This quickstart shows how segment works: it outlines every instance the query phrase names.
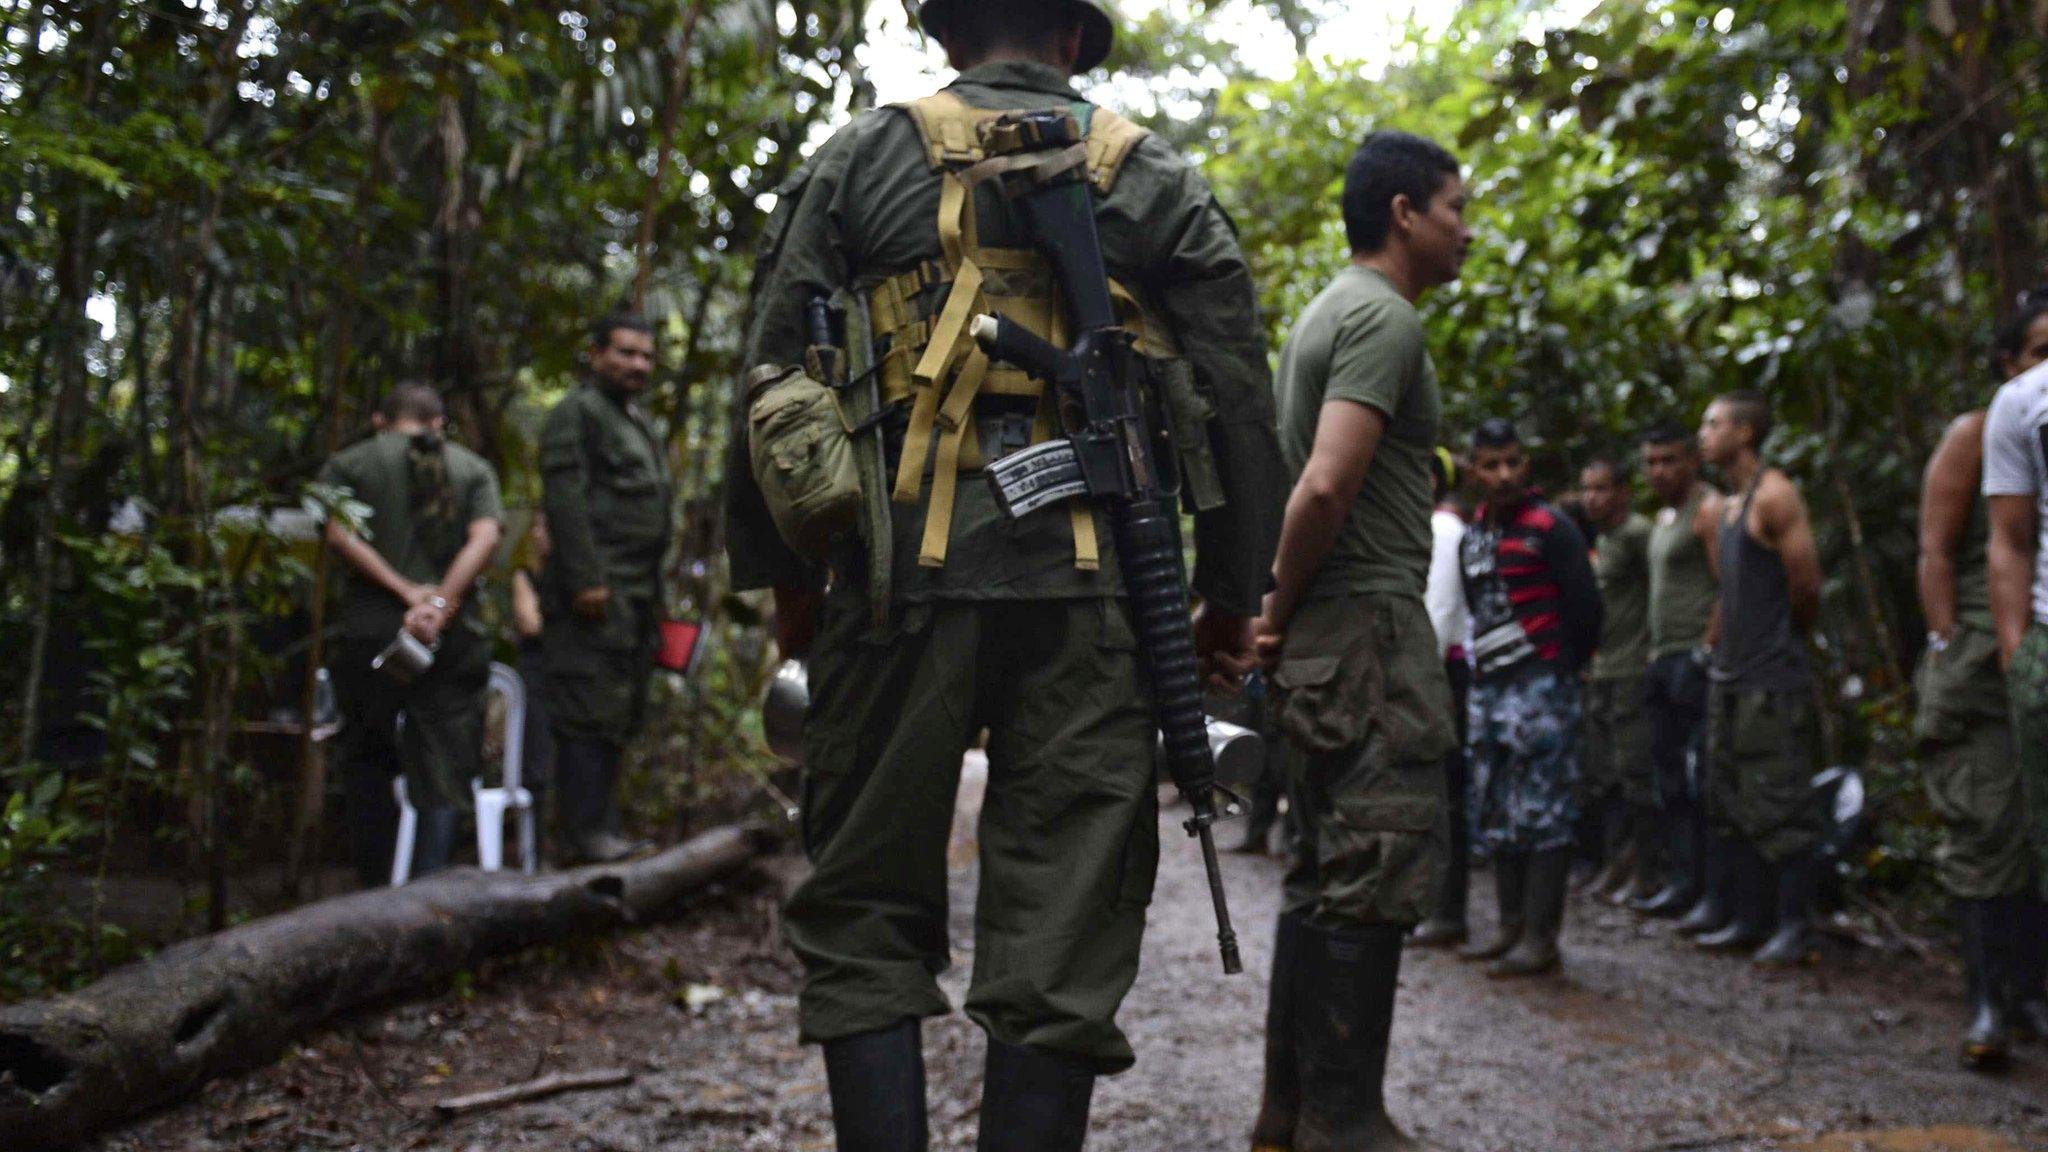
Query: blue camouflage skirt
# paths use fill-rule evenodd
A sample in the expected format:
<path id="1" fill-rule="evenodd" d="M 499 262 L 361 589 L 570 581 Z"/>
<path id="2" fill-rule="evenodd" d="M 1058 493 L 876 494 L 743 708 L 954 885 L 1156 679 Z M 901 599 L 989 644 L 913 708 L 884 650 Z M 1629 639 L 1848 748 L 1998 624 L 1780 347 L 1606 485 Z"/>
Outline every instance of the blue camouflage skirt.
<path id="1" fill-rule="evenodd" d="M 1469 696 L 1469 742 L 1474 802 L 1471 807 L 1475 844 L 1488 853 L 1500 851 L 1529 852 L 1569 848 L 1579 814 L 1576 798 L 1582 706 L 1579 679 L 1543 665 L 1532 671 L 1519 669 L 1500 679 L 1476 682 Z"/>

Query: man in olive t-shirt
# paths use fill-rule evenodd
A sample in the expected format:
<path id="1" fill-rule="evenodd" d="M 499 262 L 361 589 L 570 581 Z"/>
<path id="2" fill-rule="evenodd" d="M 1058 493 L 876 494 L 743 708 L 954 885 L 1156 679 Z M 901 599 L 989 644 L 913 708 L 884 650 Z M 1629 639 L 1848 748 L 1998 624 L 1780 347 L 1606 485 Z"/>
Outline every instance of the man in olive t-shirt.
<path id="1" fill-rule="evenodd" d="M 1351 501 L 1338 535 L 1309 584 L 1305 599 L 1322 600 L 1373 593 L 1420 597 L 1425 586 L 1433 540 L 1429 519 L 1433 510 L 1431 463 L 1440 416 L 1439 386 L 1426 350 L 1420 315 L 1381 271 L 1355 263 L 1344 269 L 1302 315 L 1282 351 L 1276 385 L 1277 421 L 1283 458 L 1298 478 L 1313 452 L 1324 404 L 1343 399 L 1379 412 L 1386 423 L 1358 496 Z"/>
<path id="2" fill-rule="evenodd" d="M 345 579 L 330 667 L 344 724 L 340 756 L 352 853 L 361 886 L 383 884 L 392 870 L 397 815 L 391 780 L 403 770 L 409 801 L 420 813 L 410 873 L 419 877 L 446 865 L 481 757 L 490 650 L 478 613 L 464 610 L 469 594 L 500 540 L 503 513 L 496 472 L 481 456 L 443 440 L 444 414 L 440 396 L 424 385 L 402 385 L 384 402 L 376 435 L 335 454 L 320 471 L 320 483 L 342 490 L 359 507 L 360 533 L 335 517 L 326 521 L 325 540 L 344 562 Z M 425 673 L 405 682 L 371 664 L 402 630 L 436 651 Z"/>
<path id="3" fill-rule="evenodd" d="M 1401 952 L 1407 932 L 1430 913 L 1448 837 L 1442 758 L 1453 745 L 1449 687 L 1423 596 L 1432 549 L 1433 455 L 1441 402 L 1414 302 L 1426 289 L 1455 279 L 1470 239 L 1462 218 L 1465 195 L 1456 158 L 1429 141 L 1401 132 L 1368 134 L 1346 170 L 1343 210 L 1353 260 L 1301 315 L 1284 351 L 1275 385 L 1282 454 L 1297 479 L 1285 511 L 1272 589 L 1255 628 L 1258 650 L 1279 696 L 1276 724 L 1300 755 L 1290 757 L 1288 787 L 1298 840 L 1277 932 L 1269 1007 L 1264 1100 L 1251 1138 L 1254 1148 L 1377 1148 L 1404 1141 L 1385 1112 L 1382 1087 Z"/>
<path id="4" fill-rule="evenodd" d="M 1580 491 L 1586 513 L 1597 529 L 1594 566 L 1606 612 L 1597 654 L 1587 670 L 1580 800 L 1587 830 L 1597 838 L 1595 856 L 1606 864 L 1591 886 L 1596 893 L 1613 894 L 1616 903 L 1652 894 L 1661 878 L 1654 861 L 1658 848 L 1654 827 L 1654 789 L 1645 698 L 1650 639 L 1648 622 L 1650 521 L 1631 507 L 1633 489 L 1628 464 L 1614 457 L 1595 457 L 1581 470 Z"/>

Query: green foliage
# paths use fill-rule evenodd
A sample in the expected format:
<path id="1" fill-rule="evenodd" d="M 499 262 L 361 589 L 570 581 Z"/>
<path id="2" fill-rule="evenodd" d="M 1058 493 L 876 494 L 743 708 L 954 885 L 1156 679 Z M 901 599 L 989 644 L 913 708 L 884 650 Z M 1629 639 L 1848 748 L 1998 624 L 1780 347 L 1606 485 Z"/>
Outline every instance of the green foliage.
<path id="1" fill-rule="evenodd" d="M 821 126 L 864 92 L 851 54 L 862 33 L 862 0 L 627 0 L 543 5 L 236 0 L 197 8 L 154 0 L 6 7 L 0 50 L 0 148 L 10 164 L 0 214 L 0 640 L 25 658 L 0 664 L 0 764 L 64 761 L 49 817 L 67 836 L 27 840 L 0 874 L 8 901 L 39 887 L 25 870 L 90 885 L 111 868 L 174 866 L 206 923 L 225 922 L 223 877 L 250 851 L 279 855 L 279 813 L 292 809 L 290 765 L 250 765 L 231 734 L 240 721 L 296 710 L 304 687 L 288 659 L 301 655 L 317 544 L 275 534 L 268 510 L 300 504 L 361 528 L 361 509 L 307 484 L 326 455 L 366 431 L 372 405 L 399 379 L 430 380 L 448 399 L 453 434 L 499 465 L 514 506 L 534 500 L 533 435 L 548 406 L 576 384 L 589 319 L 636 302 L 660 328 L 662 363 L 651 405 L 676 443 L 685 560 L 716 555 L 715 505 L 745 289 L 764 199 L 791 173 Z M 0 982 L 94 969 L 95 947 L 21 952 L 9 922 Z M 99 917 L 98 897 L 75 905 L 89 937 Z M 84 761 L 79 731 L 102 738 Z"/>

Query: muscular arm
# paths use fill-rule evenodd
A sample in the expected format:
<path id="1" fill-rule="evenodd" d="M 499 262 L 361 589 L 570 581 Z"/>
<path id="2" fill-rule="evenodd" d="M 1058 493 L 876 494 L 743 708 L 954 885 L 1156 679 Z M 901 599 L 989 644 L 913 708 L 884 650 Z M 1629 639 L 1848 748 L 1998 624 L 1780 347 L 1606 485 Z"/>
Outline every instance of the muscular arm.
<path id="1" fill-rule="evenodd" d="M 543 504 L 553 536 L 554 550 L 550 563 L 558 566 L 564 587 L 571 596 L 605 586 L 606 579 L 599 554 L 588 506 L 589 474 L 584 452 L 582 416 L 573 401 L 564 400 L 549 414 L 541 435 L 539 452 L 543 486 Z"/>
<path id="2" fill-rule="evenodd" d="M 366 541 L 331 516 L 325 524 L 324 537 L 327 545 L 348 564 L 367 579 L 385 589 L 409 607 L 416 605 L 432 593 L 432 589 L 406 579 L 378 552 Z"/>
<path id="3" fill-rule="evenodd" d="M 1956 623 L 1956 554 L 1981 482 L 1983 412 L 1972 412 L 1952 422 L 1925 469 L 1919 519 L 1918 590 L 1923 616 L 1930 633 L 1949 636 Z"/>
<path id="4" fill-rule="evenodd" d="M 459 609 L 480 574 L 489 563 L 500 541 L 502 532 L 500 525 L 496 519 L 477 519 L 468 524 L 466 541 L 443 575 L 439 588 L 440 594 L 450 603 L 448 614 L 451 618 Z"/>
<path id="5" fill-rule="evenodd" d="M 1820 565 L 1807 508 L 1796 486 L 1783 473 L 1773 472 L 1757 493 L 1753 510 L 1758 520 L 1758 537 L 1778 552 L 1785 569 L 1791 612 L 1795 624 L 1803 631 L 1810 632 L 1818 621 L 1821 580 Z"/>
<path id="6" fill-rule="evenodd" d="M 1597 648 L 1604 622 L 1604 602 L 1591 564 L 1585 539 L 1568 521 L 1560 520 L 1554 529 L 1545 535 L 1543 542 L 1544 556 L 1559 586 L 1563 630 L 1572 665 L 1578 668 L 1586 663 Z"/>
<path id="7" fill-rule="evenodd" d="M 2024 495 L 1994 495 L 1987 498 L 1990 532 L 1987 554 L 1992 610 L 2002 664 L 2008 666 L 2031 621 L 2031 588 L 2038 544 L 2035 517 L 2036 497 Z"/>
<path id="8" fill-rule="evenodd" d="M 525 570 L 513 573 L 511 595 L 512 621 L 516 634 L 524 640 L 540 636 L 544 623 L 537 590 L 530 575 Z"/>
<path id="9" fill-rule="evenodd" d="M 1691 528 L 1694 535 L 1701 543 L 1707 556 L 1710 570 L 1718 582 L 1720 577 L 1719 546 L 1719 524 L 1724 511 L 1724 496 L 1709 491 L 1702 499 L 1696 511 Z M 1712 603 L 1702 641 L 1709 647 L 1717 646 L 1720 629 L 1718 595 Z"/>
<path id="10" fill-rule="evenodd" d="M 1286 504 L 1274 568 L 1275 588 L 1267 598 L 1264 616 L 1269 626 L 1284 630 L 1339 536 L 1352 502 L 1356 498 L 1387 425 L 1387 416 L 1376 409 L 1347 400 L 1327 401 L 1320 410 L 1310 456 Z"/>

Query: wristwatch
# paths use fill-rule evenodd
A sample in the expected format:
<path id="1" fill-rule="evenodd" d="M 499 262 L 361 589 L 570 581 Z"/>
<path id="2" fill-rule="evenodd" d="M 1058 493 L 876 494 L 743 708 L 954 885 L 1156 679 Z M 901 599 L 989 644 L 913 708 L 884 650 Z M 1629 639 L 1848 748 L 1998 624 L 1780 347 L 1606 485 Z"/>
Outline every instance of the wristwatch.
<path id="1" fill-rule="evenodd" d="M 1938 631 L 1928 631 L 1926 638 L 1926 647 L 1929 652 L 1937 654 L 1945 652 L 1952 642 L 1948 635 Z"/>
<path id="2" fill-rule="evenodd" d="M 449 607 L 449 602 L 445 597 L 438 595 L 433 595 L 427 598 L 426 603 L 436 609 L 445 613 Z"/>

